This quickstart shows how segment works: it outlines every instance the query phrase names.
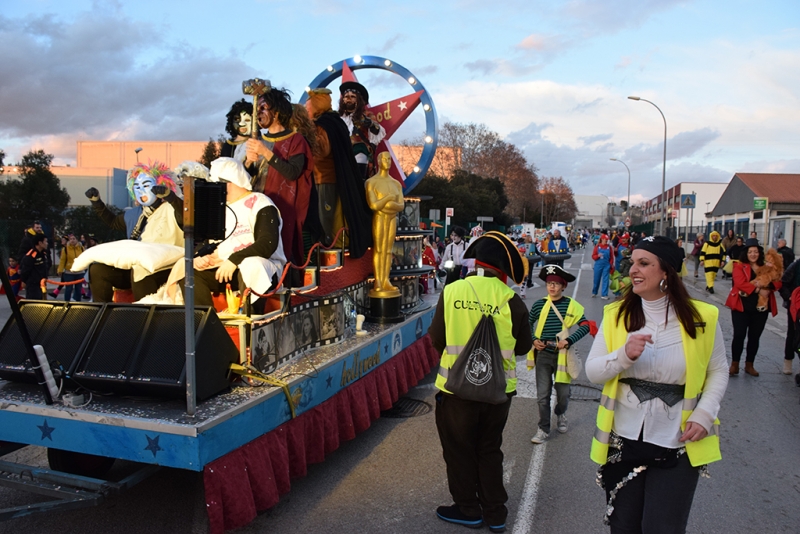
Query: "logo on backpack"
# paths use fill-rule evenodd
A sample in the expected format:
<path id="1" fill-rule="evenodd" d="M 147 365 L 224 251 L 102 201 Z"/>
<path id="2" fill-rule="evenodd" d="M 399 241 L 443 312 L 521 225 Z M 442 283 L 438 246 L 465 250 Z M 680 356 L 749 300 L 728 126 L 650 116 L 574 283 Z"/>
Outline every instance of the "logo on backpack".
<path id="1" fill-rule="evenodd" d="M 465 370 L 465 377 L 470 383 L 477 386 L 481 386 L 485 384 L 491 379 L 493 374 L 492 367 L 492 360 L 490 354 L 484 348 L 479 347 L 470 353 Z"/>

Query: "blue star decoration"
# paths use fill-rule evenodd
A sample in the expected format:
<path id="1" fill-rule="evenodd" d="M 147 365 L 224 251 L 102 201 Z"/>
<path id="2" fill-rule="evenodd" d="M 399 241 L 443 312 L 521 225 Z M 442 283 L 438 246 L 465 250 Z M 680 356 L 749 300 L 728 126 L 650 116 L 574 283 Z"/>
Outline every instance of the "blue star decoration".
<path id="1" fill-rule="evenodd" d="M 46 420 L 45 420 L 43 425 L 37 426 L 42 432 L 41 440 L 44 440 L 46 438 L 51 440 L 49 441 L 53 441 L 51 435 L 55 428 L 49 426 Z"/>
<path id="2" fill-rule="evenodd" d="M 384 346 L 384 353 L 387 354 L 389 353 L 389 346 L 388 344 Z"/>
<path id="3" fill-rule="evenodd" d="M 158 452 L 164 450 L 164 449 L 160 447 L 158 443 L 160 436 L 153 438 L 146 436 L 148 442 L 148 446 L 143 450 L 148 450 L 152 452 L 154 459 Z"/>
<path id="4" fill-rule="evenodd" d="M 326 381 L 326 389 L 331 388 L 332 386 L 332 380 L 333 378 L 331 374 L 329 372 Z"/>

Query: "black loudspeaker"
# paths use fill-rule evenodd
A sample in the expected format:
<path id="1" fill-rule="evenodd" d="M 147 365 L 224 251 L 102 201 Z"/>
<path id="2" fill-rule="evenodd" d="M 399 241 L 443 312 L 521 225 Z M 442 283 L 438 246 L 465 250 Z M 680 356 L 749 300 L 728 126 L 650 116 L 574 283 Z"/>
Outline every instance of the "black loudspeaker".
<path id="1" fill-rule="evenodd" d="M 186 390 L 185 349 L 185 309 L 180 306 L 121 304 L 106 304 L 99 320 L 95 333 L 89 341 L 83 357 L 72 375 L 73 381 L 91 390 L 129 395 L 178 398 L 185 398 Z M 198 401 L 207 398 L 225 389 L 230 385 L 229 374 L 230 363 L 239 361 L 239 352 L 212 307 L 196 307 L 194 311 L 196 354 L 196 371 L 195 390 Z"/>
<path id="2" fill-rule="evenodd" d="M 42 345 L 53 368 L 62 367 L 68 374 L 75 369 L 97 325 L 103 307 L 103 303 L 71 303 L 55 301 L 33 301 L 22 300 L 19 304 L 23 320 L 35 345 Z M 0 333 L 0 378 L 8 380 L 37 383 L 36 376 L 30 365 L 27 352 L 24 346 L 17 321 L 12 315 Z"/>
<path id="3" fill-rule="evenodd" d="M 194 214 L 195 218 L 195 242 L 200 242 L 209 239 L 221 240 L 225 239 L 227 187 L 226 183 L 197 180 L 195 184 Z"/>

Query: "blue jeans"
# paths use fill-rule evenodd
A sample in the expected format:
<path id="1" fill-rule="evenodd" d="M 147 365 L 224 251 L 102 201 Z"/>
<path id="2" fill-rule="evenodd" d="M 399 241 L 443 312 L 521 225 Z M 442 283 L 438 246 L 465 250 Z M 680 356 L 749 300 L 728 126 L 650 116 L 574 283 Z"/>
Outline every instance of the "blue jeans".
<path id="1" fill-rule="evenodd" d="M 599 288 L 602 280 L 602 297 L 608 297 L 610 269 L 610 263 L 607 261 L 597 261 L 594 266 L 594 273 L 592 294 L 597 296 Z"/>
<path id="2" fill-rule="evenodd" d="M 81 301 L 81 284 L 76 284 L 72 285 L 64 285 L 64 297 L 67 302 L 70 300 L 74 292 L 74 301 L 78 302 Z M 62 282 L 72 282 L 78 280 L 83 280 L 85 274 L 81 273 L 70 273 L 64 272 Z"/>

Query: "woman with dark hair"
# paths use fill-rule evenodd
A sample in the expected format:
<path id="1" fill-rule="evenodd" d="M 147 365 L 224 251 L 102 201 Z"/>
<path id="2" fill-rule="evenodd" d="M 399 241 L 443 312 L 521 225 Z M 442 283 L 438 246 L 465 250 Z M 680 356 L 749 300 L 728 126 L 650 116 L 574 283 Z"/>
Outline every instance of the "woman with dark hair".
<path id="1" fill-rule="evenodd" d="M 297 335 L 297 347 L 303 347 L 314 343 L 319 339 L 311 312 L 307 311 L 302 313 L 298 322 L 299 328 Z"/>
<path id="2" fill-rule="evenodd" d="M 726 355 L 716 307 L 690 298 L 678 274 L 683 259 L 677 245 L 664 236 L 641 239 L 632 254 L 630 273 L 632 288 L 621 299 L 605 307 L 603 321 L 586 362 L 586 375 L 592 382 L 605 384 L 591 450 L 591 459 L 601 465 L 598 479 L 605 490 L 608 504 L 605 520 L 613 532 L 685 532 L 698 478 L 705 465 L 721 459 L 717 415 L 728 381 Z"/>
<path id="3" fill-rule="evenodd" d="M 768 286 L 762 287 L 756 277 L 756 268 L 765 264 L 764 251 L 755 238 L 746 240 L 745 248 L 733 270 L 733 285 L 725 304 L 731 311 L 734 334 L 732 344 L 732 361 L 729 371 L 730 376 L 738 375 L 740 359 L 744 348 L 745 337 L 747 337 L 747 349 L 745 365 L 745 372 L 752 376 L 759 376 L 753 365 L 759 346 L 760 337 L 764 329 L 770 311 L 774 317 L 777 313 L 777 306 L 774 291 L 781 288 L 781 281 L 771 282 Z M 769 298 L 769 310 L 758 311 L 758 293 Z"/>

